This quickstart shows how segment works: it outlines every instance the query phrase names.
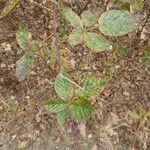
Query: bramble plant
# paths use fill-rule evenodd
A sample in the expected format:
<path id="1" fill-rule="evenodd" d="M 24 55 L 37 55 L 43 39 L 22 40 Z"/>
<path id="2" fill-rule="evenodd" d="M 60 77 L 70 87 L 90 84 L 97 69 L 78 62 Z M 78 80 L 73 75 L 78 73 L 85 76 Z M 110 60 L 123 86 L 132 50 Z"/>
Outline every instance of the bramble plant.
<path id="1" fill-rule="evenodd" d="M 104 35 L 111 36 L 121 36 L 129 33 L 133 31 L 137 28 L 137 18 L 128 12 L 127 11 L 115 10 L 110 10 L 105 12 L 101 15 L 99 19 L 96 18 L 98 17 L 94 15 L 89 11 L 88 10 L 84 11 L 81 15 L 81 18 L 73 11 L 69 8 L 65 8 L 64 10 L 63 8 L 64 17 L 65 15 L 66 20 L 70 22 L 72 26 L 74 26 L 75 29 L 73 31 L 69 36 L 68 40 L 69 44 L 73 47 L 79 44 L 81 44 L 83 43 L 90 49 L 94 52 L 101 52 L 101 51 L 109 49 L 111 45 L 110 43 L 102 34 L 88 31 L 88 29 L 87 28 L 96 24 L 98 20 L 98 26 L 100 30 Z"/>
<path id="2" fill-rule="evenodd" d="M 108 66 L 106 66 L 102 76 L 99 78 L 93 75 L 86 75 L 86 77 L 83 82 L 83 86 L 81 87 L 73 81 L 69 75 L 69 74 L 64 71 L 61 71 L 58 75 L 55 81 L 54 86 L 56 92 L 59 97 L 58 99 L 50 100 L 49 100 L 45 106 L 48 111 L 55 113 L 57 113 L 57 119 L 60 124 L 65 124 L 68 120 L 71 116 L 72 117 L 78 122 L 82 121 L 90 117 L 96 110 L 92 104 L 91 105 L 91 100 L 92 98 L 97 96 L 101 90 L 105 87 L 112 76 L 115 72 L 114 66 L 111 64 L 105 64 Z"/>
<path id="3" fill-rule="evenodd" d="M 133 15 L 129 12 L 125 10 L 130 10 L 130 3 L 126 2 L 126 3 L 121 4 L 124 10 L 108 10 L 99 16 L 92 13 L 88 10 L 82 12 L 81 16 L 79 16 L 70 8 L 62 8 L 62 13 L 65 19 L 73 26 L 73 30 L 70 34 L 68 38 L 68 42 L 70 46 L 74 47 L 80 44 L 83 44 L 89 48 L 93 52 L 99 52 L 111 49 L 112 47 L 111 42 L 104 36 L 117 37 L 122 36 L 127 34 L 137 29 L 138 19 Z M 86 75 L 86 76 L 82 84 L 82 87 L 75 83 L 68 73 L 63 70 L 60 71 L 56 78 L 54 85 L 55 90 L 59 98 L 55 99 L 49 100 L 45 106 L 48 111 L 55 113 L 57 113 L 57 119 L 60 124 L 65 124 L 71 116 L 78 122 L 82 121 L 90 117 L 96 110 L 92 104 L 92 98 L 97 96 L 104 89 L 111 78 L 115 71 L 113 64 L 108 63 L 101 77 L 97 77 L 94 75 Z M 17 42 L 22 51 L 24 51 L 24 54 L 17 62 L 16 74 L 19 80 L 24 80 L 30 69 L 33 63 L 33 59 L 35 52 L 39 49 L 37 44 L 32 39 L 31 33 L 24 26 L 20 26 L 20 27 L 16 35 Z M 14 7 L 18 4 L 19 0 L 9 0 L 6 4 L 0 15 L 0 19 L 4 17 L 9 14 Z M 56 43 L 52 43 L 52 50 L 50 54 L 52 58 L 50 61 L 51 68 L 55 68 L 55 62 L 57 61 L 56 48 Z M 121 57 L 126 55 L 128 50 L 122 46 L 118 46 L 118 48 L 113 55 L 116 57 Z M 142 0 L 137 0 L 135 7 L 139 10 L 142 6 Z M 60 36 L 64 37 L 64 30 L 63 28 L 59 30 L 60 32 Z M 141 61 L 146 63 L 149 57 L 145 57 Z M 93 32 L 93 28 L 99 29 L 100 33 Z M 57 0 L 50 0 L 56 5 L 58 5 Z M 143 55 L 147 56 L 147 54 Z"/>

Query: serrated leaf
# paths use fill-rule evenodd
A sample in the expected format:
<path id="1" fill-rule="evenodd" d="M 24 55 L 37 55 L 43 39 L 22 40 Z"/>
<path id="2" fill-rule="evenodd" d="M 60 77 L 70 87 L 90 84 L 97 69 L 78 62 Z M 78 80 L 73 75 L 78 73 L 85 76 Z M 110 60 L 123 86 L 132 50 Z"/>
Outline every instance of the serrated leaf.
<path id="1" fill-rule="evenodd" d="M 8 15 L 18 3 L 20 0 L 8 0 L 8 1 L 5 6 L 0 15 L 0 19 Z"/>
<path id="2" fill-rule="evenodd" d="M 99 88 L 97 82 L 98 84 L 98 79 L 93 75 L 88 75 L 85 79 L 83 83 L 83 87 L 84 91 L 80 89 L 77 89 L 77 96 L 84 97 L 84 98 L 87 97 L 93 96 L 97 95 L 98 91 Z"/>
<path id="3" fill-rule="evenodd" d="M 101 15 L 101 18 L 100 16 L 98 23 L 99 21 L 99 28 L 102 33 L 109 36 L 121 36 L 129 33 L 133 31 L 137 28 L 137 18 L 132 15 L 128 12 L 126 11 L 114 10 L 110 10 L 108 11 L 107 11 Z"/>
<path id="4" fill-rule="evenodd" d="M 74 118 L 75 119 L 79 122 L 84 120 L 85 119 L 89 118 L 92 114 L 94 110 L 94 109 L 91 104 L 88 100 L 83 98 L 79 98 L 79 99 L 75 101 L 75 102 L 70 105 L 70 110 L 71 114 Z"/>
<path id="5" fill-rule="evenodd" d="M 68 42 L 72 47 L 73 47 L 77 45 L 82 43 L 83 41 L 83 31 L 81 30 L 75 30 L 69 35 Z"/>
<path id="6" fill-rule="evenodd" d="M 96 24 L 98 20 L 96 15 L 94 15 L 88 10 L 87 10 L 83 11 L 83 13 L 81 15 L 82 21 L 84 25 L 88 27 L 92 26 Z"/>
<path id="7" fill-rule="evenodd" d="M 65 15 L 66 20 L 70 22 L 72 26 L 74 26 L 76 28 L 83 28 L 83 26 L 81 18 L 73 11 L 71 10 L 73 9 L 68 8 L 64 8 L 63 11 L 64 17 Z"/>
<path id="8" fill-rule="evenodd" d="M 67 109 L 68 105 L 65 101 L 60 99 L 55 99 L 57 100 L 49 100 L 45 106 L 48 111 L 58 113 L 56 112 L 60 112 L 66 109 Z"/>
<path id="9" fill-rule="evenodd" d="M 16 74 L 20 81 L 23 80 L 24 80 L 24 79 L 29 72 L 31 66 L 33 62 L 33 58 L 29 55 L 25 55 L 17 61 L 16 66 Z"/>
<path id="10" fill-rule="evenodd" d="M 68 73 L 64 72 L 60 72 L 57 77 L 55 81 L 54 86 L 56 92 L 59 97 L 65 100 L 70 100 L 72 98 L 73 94 L 73 84 L 72 84 Z"/>
<path id="11" fill-rule="evenodd" d="M 30 49 L 29 48 L 29 44 L 31 43 L 29 43 L 31 40 L 32 36 L 30 32 L 28 32 L 27 28 L 25 26 L 21 25 L 19 28 L 18 32 L 16 34 L 16 38 L 17 42 L 21 49 L 22 48 L 24 50 Z"/>
<path id="12" fill-rule="evenodd" d="M 63 111 L 57 113 L 57 120 L 59 124 L 65 124 L 67 122 L 68 118 L 68 109 L 64 109 Z"/>
<path id="13" fill-rule="evenodd" d="M 103 37 L 103 36 L 96 33 L 90 32 L 86 32 L 88 33 L 84 33 L 84 41 L 88 48 L 89 48 L 93 51 L 96 52 L 100 52 L 110 48 L 111 45 L 109 41 Z"/>

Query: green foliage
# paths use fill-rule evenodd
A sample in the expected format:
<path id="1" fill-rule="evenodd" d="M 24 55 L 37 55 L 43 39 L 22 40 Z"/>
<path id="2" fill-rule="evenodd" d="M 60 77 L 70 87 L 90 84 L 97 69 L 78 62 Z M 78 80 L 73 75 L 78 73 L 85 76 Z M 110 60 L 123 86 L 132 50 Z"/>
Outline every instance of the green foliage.
<path id="1" fill-rule="evenodd" d="M 24 79 L 29 72 L 31 65 L 32 67 L 33 61 L 33 55 L 34 53 L 38 48 L 37 44 L 33 41 L 32 41 L 31 37 L 32 37 L 30 32 L 28 32 L 27 28 L 22 25 L 19 28 L 18 32 L 16 34 L 16 38 L 17 42 L 21 49 L 25 51 L 25 53 L 23 57 L 17 61 L 16 66 L 17 66 L 16 70 L 16 74 L 19 79 L 20 80 L 24 80 Z"/>
<path id="2" fill-rule="evenodd" d="M 130 119 L 134 121 L 141 121 L 146 120 L 149 115 L 149 112 L 144 110 L 141 110 L 138 112 L 133 111 L 130 115 Z"/>
<path id="3" fill-rule="evenodd" d="M 65 110 L 66 108 L 67 110 L 68 105 L 65 101 L 60 99 L 55 99 L 57 100 L 49 100 L 46 105 L 47 106 L 45 106 L 48 111 L 58 113 L 56 112 L 61 112 Z"/>
<path id="4" fill-rule="evenodd" d="M 92 26 L 96 24 L 98 19 L 96 15 L 92 14 L 89 10 L 87 10 L 83 11 L 83 13 L 81 15 L 82 21 L 85 26 L 88 27 Z"/>
<path id="5" fill-rule="evenodd" d="M 77 29 L 73 31 L 69 36 L 68 40 L 69 44 L 73 47 L 77 45 L 82 43 L 83 41 L 83 31 L 81 30 Z"/>
<path id="6" fill-rule="evenodd" d="M 102 14 L 98 22 L 99 22 L 99 27 L 101 32 L 106 35 L 111 36 L 121 36 L 129 33 L 133 31 L 137 28 L 137 18 L 131 15 L 129 12 L 117 10 L 109 10 Z"/>
<path id="7" fill-rule="evenodd" d="M 123 57 L 127 55 L 128 51 L 128 49 L 121 46 L 118 46 L 117 50 L 114 52 L 114 56 L 117 57 Z"/>
<path id="8" fill-rule="evenodd" d="M 147 48 L 144 52 L 144 54 L 140 60 L 141 64 L 146 66 L 150 66 L 150 50 L 148 49 L 147 51 Z"/>
<path id="9" fill-rule="evenodd" d="M 22 50 L 26 50 L 30 47 L 28 45 L 30 44 L 27 42 L 30 42 L 32 37 L 31 33 L 29 32 L 28 31 L 26 27 L 22 25 L 19 27 L 18 33 L 17 31 L 16 35 L 16 39 L 18 43 L 18 44 Z"/>
<path id="10" fill-rule="evenodd" d="M 64 10 L 63 8 L 63 13 L 67 21 L 68 21 L 72 24 L 71 25 L 77 28 L 83 28 L 83 26 L 81 18 L 73 11 L 69 8 L 65 8 Z"/>
<path id="11" fill-rule="evenodd" d="M 87 98 L 92 96 L 96 96 L 98 92 L 99 88 L 98 83 L 98 79 L 93 75 L 88 75 L 83 82 L 83 88 L 82 86 L 83 90 L 79 89 L 78 88 L 76 92 L 77 96 L 82 97 L 86 97 L 84 98 L 88 97 Z"/>
<path id="12" fill-rule="evenodd" d="M 57 120 L 59 124 L 65 124 L 67 122 L 68 118 L 68 109 L 64 109 L 63 111 L 57 113 Z"/>
<path id="13" fill-rule="evenodd" d="M 8 1 L 5 6 L 0 15 L 0 19 L 8 15 L 19 2 L 21 0 L 8 0 Z"/>
<path id="14" fill-rule="evenodd" d="M 70 105 L 70 110 L 71 114 L 78 122 L 83 121 L 83 120 L 88 118 L 89 117 L 90 117 L 94 110 L 91 104 L 88 100 L 83 98 L 80 98 L 78 99 L 73 103 Z"/>
<path id="15" fill-rule="evenodd" d="M 86 32 L 88 33 L 84 33 L 84 41 L 88 48 L 89 47 L 92 51 L 97 52 L 99 52 L 109 48 L 111 46 L 110 42 L 101 35 L 100 35 L 96 33 L 90 32 Z"/>
<path id="16" fill-rule="evenodd" d="M 97 16 L 93 15 L 89 10 L 84 11 L 81 15 L 81 18 L 74 12 L 69 8 L 64 8 L 63 11 L 65 18 L 76 28 L 69 36 L 68 40 L 69 44 L 73 47 L 84 42 L 85 45 L 94 52 L 100 52 L 104 50 L 109 49 L 111 45 L 110 42 L 101 35 L 93 32 L 88 32 L 87 29 L 84 28 L 84 24 L 87 28 L 88 27 L 92 26 L 97 23 Z M 102 14 L 98 21 L 100 31 L 105 35 L 112 36 L 121 36 L 129 33 L 133 31 L 137 28 L 137 18 L 132 15 L 128 12 L 126 11 L 114 10 L 110 10 Z"/>
<path id="17" fill-rule="evenodd" d="M 135 0 L 134 7 L 136 10 L 141 10 L 142 9 L 144 5 L 143 0 Z"/>
<path id="18" fill-rule="evenodd" d="M 65 100 L 70 100 L 72 98 L 73 94 L 73 84 L 72 84 L 69 76 L 65 71 L 64 73 L 63 71 L 59 73 L 56 79 L 54 84 L 55 90 L 58 96 L 61 98 Z"/>
<path id="19" fill-rule="evenodd" d="M 121 5 L 121 9 L 126 11 L 130 11 L 130 3 L 128 2 L 126 2 Z"/>
<path id="20" fill-rule="evenodd" d="M 22 58 L 17 61 L 16 66 L 16 74 L 19 79 L 19 80 L 23 80 L 29 72 L 30 68 L 30 67 L 33 63 L 33 61 L 32 56 L 28 55 L 24 55 Z"/>

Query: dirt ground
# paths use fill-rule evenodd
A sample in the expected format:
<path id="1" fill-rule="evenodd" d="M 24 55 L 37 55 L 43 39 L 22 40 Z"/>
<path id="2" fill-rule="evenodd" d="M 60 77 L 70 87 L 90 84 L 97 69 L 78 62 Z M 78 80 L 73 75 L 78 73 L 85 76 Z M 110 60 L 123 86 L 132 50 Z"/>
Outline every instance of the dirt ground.
<path id="1" fill-rule="evenodd" d="M 104 69 L 104 62 L 106 61 L 115 64 L 116 72 L 111 79 L 105 88 L 100 94 L 97 99 L 98 112 L 89 119 L 79 124 L 71 124 L 70 122 L 64 126 L 60 126 L 57 122 L 55 114 L 48 113 L 43 106 L 47 100 L 52 99 L 57 97 L 53 86 L 57 73 L 57 69 L 52 69 L 49 65 L 49 58 L 45 57 L 35 56 L 35 60 L 34 65 L 31 69 L 30 73 L 24 81 L 19 81 L 15 74 L 16 62 L 23 54 L 17 52 L 19 48 L 16 41 L 16 33 L 20 23 L 24 23 L 32 34 L 35 41 L 41 42 L 48 37 L 51 36 L 45 43 L 45 53 L 49 55 L 50 45 L 53 39 L 53 29 L 52 25 L 53 19 L 52 14 L 48 9 L 53 10 L 55 5 L 48 0 L 38 0 L 33 2 L 25 0 L 22 0 L 13 11 L 11 14 L 0 21 L 0 150 L 16 150 L 20 149 L 29 150 L 110 150 L 150 150 L 150 123 L 149 116 L 143 121 L 134 121 L 129 117 L 132 112 L 139 112 L 143 110 L 150 113 L 150 65 L 141 65 L 140 61 L 143 55 L 145 49 L 150 48 L 150 43 L 149 38 L 150 34 L 150 20 L 149 16 L 150 4 L 148 0 L 144 2 L 144 6 L 142 10 L 134 12 L 138 15 L 141 21 L 138 30 L 129 35 L 117 38 L 108 38 L 114 45 L 113 50 L 109 52 L 93 53 L 88 50 L 85 46 L 80 45 L 75 48 L 71 48 L 65 40 L 61 38 L 61 33 L 60 33 L 58 46 L 60 50 L 67 50 L 67 56 L 64 56 L 66 60 L 65 65 L 67 71 L 74 75 L 82 75 L 84 73 L 91 72 L 101 76 Z M 62 4 L 72 7 L 79 15 L 84 9 L 89 9 L 92 11 L 103 12 L 107 9 L 120 9 L 120 5 L 116 1 L 94 0 L 86 0 L 82 1 L 78 0 L 63 0 Z M 120 41 L 128 51 L 127 55 L 120 58 L 113 57 L 116 46 Z M 71 30 L 70 26 L 63 21 L 56 8 L 56 13 L 59 29 L 65 23 L 66 36 Z M 0 11 L 4 5 L 0 4 Z M 74 79 L 80 84 L 76 77 Z"/>

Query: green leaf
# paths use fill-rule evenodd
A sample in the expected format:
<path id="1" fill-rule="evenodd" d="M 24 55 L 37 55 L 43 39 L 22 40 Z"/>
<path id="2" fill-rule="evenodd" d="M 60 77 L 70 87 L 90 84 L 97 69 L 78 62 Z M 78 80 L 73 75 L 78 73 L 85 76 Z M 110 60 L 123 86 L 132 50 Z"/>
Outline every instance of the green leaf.
<path id="1" fill-rule="evenodd" d="M 67 109 L 68 105 L 64 100 L 58 99 L 56 100 L 49 100 L 45 106 L 45 107 L 48 111 L 57 113 L 58 112 L 65 111 L 63 110 Z"/>
<path id="2" fill-rule="evenodd" d="M 75 30 L 69 35 L 68 42 L 72 47 L 73 47 L 77 45 L 82 43 L 83 41 L 83 31 L 79 30 Z"/>
<path id="3" fill-rule="evenodd" d="M 146 66 L 150 66 L 150 50 L 147 50 L 147 48 L 144 52 L 144 54 L 140 60 L 141 64 Z"/>
<path id="4" fill-rule="evenodd" d="M 98 85 L 100 89 L 101 88 L 105 87 L 106 83 L 107 83 L 108 77 L 104 75 L 99 79 Z"/>
<path id="5" fill-rule="evenodd" d="M 8 15 L 18 3 L 20 0 L 8 0 L 8 1 L 5 6 L 0 15 L 0 19 Z"/>
<path id="6" fill-rule="evenodd" d="M 86 119 L 91 116 L 94 110 L 94 109 L 91 104 L 88 100 L 83 98 L 79 98 L 79 99 L 75 101 L 75 102 L 70 105 L 70 111 L 72 116 L 79 122 L 84 120 L 85 119 Z"/>
<path id="7" fill-rule="evenodd" d="M 97 82 L 98 84 L 98 82 L 97 78 L 93 75 L 88 75 L 85 79 L 83 83 L 83 87 L 84 91 L 80 89 L 77 89 L 77 96 L 84 97 L 84 98 L 97 95 L 99 88 Z"/>
<path id="8" fill-rule="evenodd" d="M 54 86 L 56 92 L 59 97 L 65 100 L 70 100 L 72 98 L 73 94 L 73 84 L 72 84 L 69 76 L 68 73 L 64 72 L 60 72 L 57 77 L 55 81 Z"/>
<path id="9" fill-rule="evenodd" d="M 114 10 L 111 10 L 107 11 L 101 15 L 101 18 L 100 16 L 98 23 L 99 21 L 99 27 L 101 32 L 106 35 L 111 36 L 121 36 L 129 33 L 133 31 L 137 28 L 137 18 L 133 16 L 128 12 L 126 11 Z"/>
<path id="10" fill-rule="evenodd" d="M 141 10 L 142 9 L 144 5 L 143 0 L 135 0 L 134 7 L 136 10 Z"/>
<path id="11" fill-rule="evenodd" d="M 71 10 L 73 9 L 68 8 L 64 8 L 63 11 L 64 17 L 65 15 L 66 20 L 70 22 L 72 26 L 74 26 L 76 28 L 83 28 L 82 20 L 80 18 L 74 11 Z"/>
<path id="12" fill-rule="evenodd" d="M 33 62 L 33 58 L 29 55 L 25 55 L 17 61 L 16 66 L 16 74 L 20 81 L 23 80 L 24 80 L 24 79 L 29 72 L 31 66 Z"/>
<path id="13" fill-rule="evenodd" d="M 140 119 L 140 117 L 136 112 L 132 112 L 130 115 L 130 119 L 134 121 L 136 121 Z"/>
<path id="14" fill-rule="evenodd" d="M 115 56 L 118 57 L 122 57 L 127 55 L 128 51 L 128 49 L 121 46 L 120 45 L 114 53 Z"/>
<path id="15" fill-rule="evenodd" d="M 83 11 L 83 13 L 81 15 L 82 21 L 84 25 L 88 27 L 92 26 L 96 24 L 98 20 L 96 15 L 94 15 L 88 10 L 87 10 Z"/>
<path id="16" fill-rule="evenodd" d="M 109 49 L 111 45 L 110 46 L 110 42 L 101 35 L 100 35 L 96 33 L 90 32 L 86 32 L 88 33 L 84 33 L 84 41 L 88 48 L 89 48 L 93 51 L 96 52 L 100 52 L 104 50 Z"/>
<path id="17" fill-rule="evenodd" d="M 65 124 L 67 122 L 68 118 L 68 109 L 64 109 L 63 111 L 57 113 L 57 120 L 59 124 Z"/>
<path id="18" fill-rule="evenodd" d="M 19 28 L 18 32 L 16 34 L 16 38 L 17 42 L 21 49 L 22 47 L 22 50 L 26 50 L 29 49 L 29 44 L 31 43 L 29 43 L 31 40 L 32 36 L 30 32 L 28 32 L 27 28 L 25 26 L 21 25 Z"/>
<path id="19" fill-rule="evenodd" d="M 130 3 L 128 2 L 126 2 L 121 5 L 121 9 L 126 11 L 130 11 Z"/>

